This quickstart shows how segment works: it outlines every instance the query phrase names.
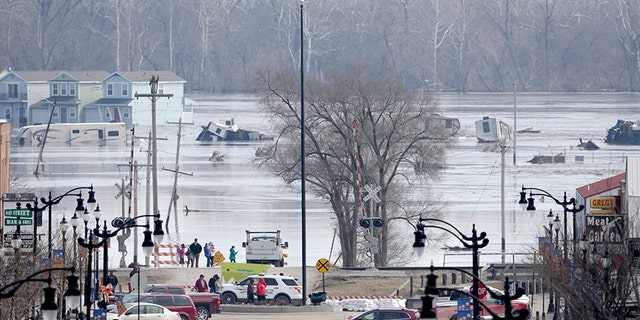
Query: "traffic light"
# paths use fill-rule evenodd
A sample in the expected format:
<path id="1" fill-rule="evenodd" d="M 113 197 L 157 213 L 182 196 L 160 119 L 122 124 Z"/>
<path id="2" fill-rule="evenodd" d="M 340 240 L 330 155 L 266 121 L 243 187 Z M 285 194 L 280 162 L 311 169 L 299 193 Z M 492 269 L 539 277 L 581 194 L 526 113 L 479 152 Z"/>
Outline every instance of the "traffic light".
<path id="1" fill-rule="evenodd" d="M 378 218 L 364 218 L 360 219 L 359 224 L 360 226 L 366 229 L 370 229 L 373 227 L 381 228 L 384 224 L 384 222 L 382 219 Z"/>

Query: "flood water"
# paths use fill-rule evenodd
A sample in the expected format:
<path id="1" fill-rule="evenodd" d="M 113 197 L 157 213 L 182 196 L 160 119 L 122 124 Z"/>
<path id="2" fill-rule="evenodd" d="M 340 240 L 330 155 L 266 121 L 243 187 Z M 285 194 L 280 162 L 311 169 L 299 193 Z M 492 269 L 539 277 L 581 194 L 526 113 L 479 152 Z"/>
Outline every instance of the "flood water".
<path id="1" fill-rule="evenodd" d="M 191 243 L 196 236 L 202 242 L 212 242 L 226 256 L 232 244 L 239 248 L 245 239 L 245 230 L 273 231 L 281 229 L 283 239 L 289 243 L 287 262 L 289 266 L 302 266 L 301 218 L 299 189 L 288 188 L 280 180 L 254 168 L 250 162 L 260 142 L 217 142 L 206 146 L 194 140 L 206 122 L 234 118 L 239 127 L 270 133 L 268 123 L 257 107 L 257 98 L 242 96 L 192 96 L 197 102 L 194 110 L 196 123 L 183 126 L 180 147 L 179 171 L 185 173 L 178 177 L 178 215 L 173 214 L 167 219 L 171 190 L 176 159 L 178 126 L 171 124 L 158 126 L 158 137 L 167 139 L 158 141 L 158 179 L 159 209 L 163 219 L 169 223 L 169 233 L 165 237 L 165 243 Z M 521 211 L 517 203 L 521 186 L 541 188 L 560 198 L 565 190 L 571 198 L 576 188 L 625 171 L 625 156 L 639 153 L 639 146 L 611 146 L 604 143 L 606 129 L 614 125 L 617 119 L 638 120 L 638 94 L 517 94 L 516 99 L 517 130 L 531 128 L 541 133 L 518 135 L 516 141 L 516 165 L 513 164 L 513 149 L 509 148 L 505 155 L 505 226 L 506 252 L 511 253 L 530 251 L 542 229 L 547 210 L 562 211 L 550 201 L 536 204 L 539 210 L 533 216 Z M 483 250 L 482 263 L 499 259 L 502 235 L 501 202 L 501 154 L 476 142 L 474 122 L 486 115 L 499 118 L 513 126 L 515 96 L 511 94 L 473 94 L 461 95 L 439 94 L 437 98 L 443 115 L 458 118 L 463 130 L 456 145 L 448 154 L 446 169 L 439 180 L 432 187 L 432 195 L 441 199 L 445 205 L 445 219 L 468 235 L 474 223 L 479 231 L 486 231 L 491 244 Z M 44 174 L 34 177 L 39 148 L 13 146 L 11 152 L 11 175 L 22 174 L 21 181 L 40 197 L 46 197 L 50 190 L 54 197 L 76 187 L 93 185 L 104 218 L 110 220 L 128 211 L 128 202 L 123 203 L 117 185 L 129 183 L 131 145 L 117 147 L 46 147 L 44 154 Z M 328 258 L 333 262 L 339 252 L 339 244 L 334 242 L 333 216 L 325 202 L 310 195 L 306 196 L 307 238 L 307 265 L 313 265 L 318 258 Z M 430 264 L 470 265 L 468 256 L 446 255 L 441 246 L 461 246 L 452 236 L 445 244 L 427 250 L 425 256 L 414 261 L 414 265 Z M 147 147 L 146 139 L 136 139 L 133 153 L 139 167 L 138 214 L 145 214 Z M 53 224 L 57 226 L 63 215 L 69 220 L 76 205 L 74 197 L 67 197 L 53 208 Z M 562 153 L 566 154 L 565 164 L 531 164 L 526 161 L 539 154 L 548 155 Z M 592 139 L 601 149 L 596 151 L 587 151 L 577 148 L 580 137 L 585 141 Z M 117 266 L 121 255 L 111 248 L 109 265 Z M 214 151 L 225 154 L 223 162 L 213 162 L 208 159 Z M 149 128 L 136 127 L 136 136 L 148 136 Z M 132 262 L 133 242 L 129 237 L 127 263 Z M 244 262 L 244 252 L 240 247 L 239 262 Z M 406 231 L 409 238 L 413 230 L 407 223 Z M 183 210 L 186 205 L 192 210 L 187 216 Z M 582 156 L 584 161 L 576 161 L 576 156 Z"/>

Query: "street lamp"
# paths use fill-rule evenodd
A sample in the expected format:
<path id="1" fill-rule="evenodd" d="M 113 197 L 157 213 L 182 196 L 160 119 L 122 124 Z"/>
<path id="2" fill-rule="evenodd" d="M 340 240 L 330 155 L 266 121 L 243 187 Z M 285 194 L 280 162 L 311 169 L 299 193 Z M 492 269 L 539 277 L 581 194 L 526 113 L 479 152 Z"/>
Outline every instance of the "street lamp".
<path id="1" fill-rule="evenodd" d="M 473 225 L 471 237 L 465 235 L 453 225 L 443 220 L 432 218 L 424 218 L 420 217 L 414 233 L 415 240 L 413 244 L 414 250 L 419 257 L 424 253 L 426 236 L 424 232 L 424 228 L 434 228 L 442 230 L 454 236 L 467 248 L 472 249 L 472 253 L 473 259 L 472 263 L 473 279 L 473 295 L 477 297 L 478 295 L 479 283 L 479 249 L 487 246 L 489 241 L 486 237 L 486 232 L 481 232 L 478 237 L 474 223 Z M 473 305 L 473 319 L 477 319 L 480 311 L 480 306 L 477 300 L 474 300 Z M 421 222 L 436 222 L 444 224 L 451 228 L 451 229 L 436 225 L 426 225 Z M 452 229 L 456 231 L 455 232 L 450 230 Z M 426 306 L 422 305 L 424 309 Z"/>
<path id="2" fill-rule="evenodd" d="M 579 243 L 579 246 L 582 252 L 582 260 L 586 265 L 587 257 L 587 252 L 589 248 L 589 242 L 586 236 L 586 234 L 583 234 L 583 236 Z"/>
<path id="3" fill-rule="evenodd" d="M 567 213 L 570 212 L 573 214 L 573 221 L 572 225 L 573 231 L 573 235 L 572 239 L 575 252 L 575 247 L 577 239 L 575 233 L 577 228 L 576 219 L 576 214 L 584 209 L 584 205 L 576 206 L 576 199 L 574 198 L 567 199 L 567 193 L 564 192 L 563 200 L 561 201 L 554 197 L 548 192 L 542 189 L 536 188 L 525 188 L 523 185 L 520 194 L 520 198 L 519 203 L 523 209 L 530 211 L 534 211 L 536 210 L 533 196 L 546 196 L 554 200 L 559 205 L 563 207 L 564 211 L 564 257 L 566 261 L 568 257 L 567 242 L 568 235 L 567 222 Z M 528 199 L 526 196 L 526 190 L 530 190 Z M 533 191 L 539 192 L 537 194 Z"/>
<path id="4" fill-rule="evenodd" d="M 51 268 L 38 271 L 21 280 L 15 281 L 0 288 L 0 300 L 13 297 L 22 285 L 29 282 L 45 282 L 49 285 L 43 289 L 44 293 L 44 301 L 41 306 L 42 318 L 44 320 L 54 320 L 57 318 L 58 306 L 55 301 L 55 294 L 56 288 L 51 285 L 52 281 L 51 274 L 47 279 L 35 278 L 37 275 L 48 272 L 50 275 L 52 271 L 69 271 L 72 273 L 76 271 L 74 267 L 69 268 Z M 77 288 L 77 279 L 74 284 L 71 280 L 72 275 L 66 278 L 69 280 L 68 287 L 69 289 L 64 293 L 70 306 L 72 304 L 76 301 L 79 301 L 80 297 L 79 291 Z"/>
<path id="5" fill-rule="evenodd" d="M 62 220 L 60 221 L 60 225 L 59 227 L 62 233 L 63 251 L 63 266 L 66 265 L 66 257 L 67 253 L 66 246 L 66 232 L 68 228 L 68 223 L 65 217 L 63 216 Z"/>
<path id="6" fill-rule="evenodd" d="M 34 206 L 27 202 L 26 207 L 36 215 L 48 208 L 48 252 L 49 266 L 51 266 L 52 260 L 52 206 L 59 204 L 62 199 L 68 196 L 76 196 L 78 197 L 77 201 L 78 205 L 76 208 L 80 215 L 84 210 L 83 205 L 82 192 L 74 193 L 75 191 L 88 189 L 89 197 L 87 204 L 90 210 L 95 209 L 96 202 L 94 189 L 92 184 L 90 187 L 80 187 L 74 188 L 57 197 L 53 198 L 50 190 L 47 200 L 42 196 L 39 201 L 43 204 L 42 208 L 38 206 L 38 200 L 36 199 Z M 37 239 L 37 234 L 33 236 Z"/>
<path id="7" fill-rule="evenodd" d="M 87 279 L 85 291 L 86 300 L 86 319 L 91 320 L 90 314 L 91 302 L 89 298 L 91 287 L 90 289 L 92 266 L 91 268 L 92 251 L 105 245 L 107 240 L 117 235 L 118 232 L 125 229 L 144 226 L 146 227 L 145 233 L 145 240 L 142 244 L 145 254 L 150 255 L 154 247 L 154 243 L 151 239 L 151 234 L 155 232 L 149 231 L 149 225 L 137 225 L 130 222 L 135 219 L 145 217 L 145 215 L 142 215 L 128 220 L 111 233 L 106 230 L 106 221 L 105 223 L 103 232 L 100 232 L 99 228 L 97 227 L 91 230 L 85 230 L 86 237 L 77 239 L 78 244 L 88 250 Z M 156 227 L 161 230 L 156 231 L 157 235 L 156 239 L 161 240 L 164 233 L 162 230 L 162 220 L 156 220 Z M 86 216 L 90 215 L 85 212 L 85 226 L 90 218 Z M 146 215 L 158 218 L 159 214 L 155 215 Z M 92 241 L 86 240 L 92 238 L 96 241 Z M 103 239 L 97 242 L 98 237 Z M 105 269 L 105 280 L 106 278 L 106 268 Z M 119 219 L 117 217 L 114 221 Z"/>
<path id="8" fill-rule="evenodd" d="M 117 232 L 126 228 L 139 227 L 145 226 L 148 230 L 150 225 L 135 225 L 135 219 L 144 218 L 154 217 L 154 229 L 153 234 L 155 243 L 161 243 L 163 239 L 164 233 L 162 229 L 162 220 L 159 220 L 161 214 L 151 214 L 149 215 L 140 215 L 133 218 L 123 218 L 121 217 L 113 219 L 111 222 L 112 227 L 116 228 L 117 230 L 110 233 L 107 229 L 107 223 L 105 220 L 102 233 L 97 229 L 99 228 L 94 229 L 94 234 L 103 239 L 106 240 L 115 236 Z M 108 271 L 108 250 L 107 241 L 104 241 L 103 248 L 103 286 L 106 282 Z M 152 244 L 151 249 L 155 248 Z"/>
<path id="9" fill-rule="evenodd" d="M 73 216 L 70 220 L 70 224 L 72 225 L 73 231 L 73 240 L 74 238 L 73 245 L 74 245 L 73 250 L 73 263 L 74 267 L 76 265 L 77 255 L 77 246 L 76 242 L 77 236 L 77 228 L 80 222 L 80 218 L 78 216 L 76 211 L 74 211 L 74 215 Z"/>
<path id="10" fill-rule="evenodd" d="M 520 320 L 529 318 L 529 310 L 525 309 L 518 310 L 518 315 L 514 317 L 513 312 L 512 301 L 519 298 L 525 294 L 524 288 L 517 287 L 515 295 L 510 295 L 510 282 L 508 277 L 505 278 L 504 285 L 504 291 L 502 295 L 491 290 L 486 291 L 494 299 L 504 302 L 504 316 L 502 317 L 486 306 L 480 297 L 476 294 L 466 292 L 457 288 L 437 288 L 436 283 L 438 276 L 434 274 L 434 270 L 454 270 L 471 276 L 476 281 L 485 287 L 489 287 L 482 282 L 479 278 L 465 270 L 460 268 L 450 267 L 434 267 L 432 264 L 430 268 L 431 273 L 427 277 L 427 284 L 425 287 L 425 296 L 422 297 L 423 303 L 423 308 L 419 318 L 425 318 L 436 319 L 436 314 L 432 309 L 432 297 L 429 295 L 437 295 L 439 291 L 444 290 L 455 291 L 470 298 L 475 302 L 483 306 L 491 316 L 492 319 L 503 320 Z M 480 319 L 475 317 L 473 319 Z"/>

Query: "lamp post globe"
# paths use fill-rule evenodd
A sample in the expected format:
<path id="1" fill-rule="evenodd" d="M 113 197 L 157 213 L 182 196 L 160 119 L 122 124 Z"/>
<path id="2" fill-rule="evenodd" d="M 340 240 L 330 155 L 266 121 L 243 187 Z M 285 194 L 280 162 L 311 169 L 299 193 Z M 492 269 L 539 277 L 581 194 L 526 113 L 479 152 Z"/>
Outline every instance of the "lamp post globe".
<path id="1" fill-rule="evenodd" d="M 41 306 L 42 318 L 44 320 L 56 320 L 58 311 L 58 306 L 55 301 L 56 299 L 55 295 L 56 289 L 53 285 L 52 287 L 50 283 L 47 287 L 43 288 L 44 294 L 44 301 Z"/>

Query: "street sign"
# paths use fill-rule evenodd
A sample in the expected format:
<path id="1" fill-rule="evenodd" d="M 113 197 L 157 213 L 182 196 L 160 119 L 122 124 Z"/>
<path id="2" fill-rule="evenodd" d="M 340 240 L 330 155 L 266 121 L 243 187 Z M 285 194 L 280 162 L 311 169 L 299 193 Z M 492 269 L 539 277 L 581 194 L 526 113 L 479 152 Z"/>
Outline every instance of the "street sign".
<path id="1" fill-rule="evenodd" d="M 481 283 L 479 281 L 478 286 L 478 298 L 482 300 L 483 299 L 485 298 L 488 293 L 488 291 L 486 287 Z M 470 293 L 474 294 L 473 293 L 473 289 L 474 290 L 473 286 L 474 285 L 470 286 Z"/>
<path id="2" fill-rule="evenodd" d="M 31 210 L 27 209 L 5 209 L 4 212 L 4 216 L 7 217 L 16 217 L 31 218 L 33 217 L 33 213 Z"/>
<path id="3" fill-rule="evenodd" d="M 323 258 L 320 258 L 316 263 L 316 268 L 319 272 L 324 273 L 330 270 L 330 263 L 327 259 Z"/>
<path id="4" fill-rule="evenodd" d="M 5 217 L 4 220 L 4 225 L 7 226 L 19 226 L 32 225 L 32 220 L 30 219 L 24 219 L 8 217 Z"/>
<path id="5" fill-rule="evenodd" d="M 214 253 L 213 262 L 216 264 L 218 264 L 224 261 L 225 259 L 224 255 L 219 251 L 216 251 L 215 255 Z"/>

